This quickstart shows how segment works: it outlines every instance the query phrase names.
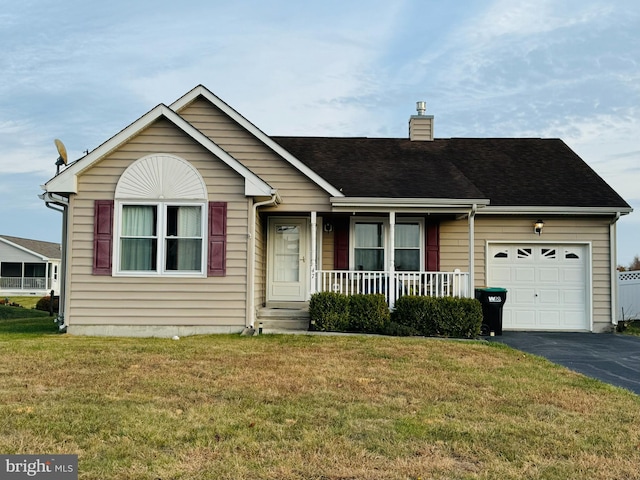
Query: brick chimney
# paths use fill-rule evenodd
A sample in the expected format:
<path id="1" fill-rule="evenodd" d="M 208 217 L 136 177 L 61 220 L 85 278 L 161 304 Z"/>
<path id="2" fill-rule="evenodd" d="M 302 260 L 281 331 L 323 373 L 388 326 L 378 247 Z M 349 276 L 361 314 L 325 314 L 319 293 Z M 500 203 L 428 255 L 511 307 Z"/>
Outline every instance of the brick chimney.
<path id="1" fill-rule="evenodd" d="M 422 101 L 418 101 L 416 104 L 417 114 L 410 117 L 409 124 L 409 139 L 412 141 L 433 141 L 434 138 L 433 133 L 433 127 L 434 119 L 433 115 L 425 115 L 426 107 L 426 102 Z"/>

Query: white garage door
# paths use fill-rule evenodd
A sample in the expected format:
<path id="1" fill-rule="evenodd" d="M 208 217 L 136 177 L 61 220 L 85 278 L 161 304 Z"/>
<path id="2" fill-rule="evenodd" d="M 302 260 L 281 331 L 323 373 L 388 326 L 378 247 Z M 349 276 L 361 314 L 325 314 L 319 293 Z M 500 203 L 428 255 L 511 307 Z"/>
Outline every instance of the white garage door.
<path id="1" fill-rule="evenodd" d="M 489 244 L 488 286 L 507 288 L 507 300 L 503 309 L 503 329 L 553 331 L 591 330 L 588 312 L 587 265 L 587 254 L 588 250 L 586 245 L 514 244 Z"/>

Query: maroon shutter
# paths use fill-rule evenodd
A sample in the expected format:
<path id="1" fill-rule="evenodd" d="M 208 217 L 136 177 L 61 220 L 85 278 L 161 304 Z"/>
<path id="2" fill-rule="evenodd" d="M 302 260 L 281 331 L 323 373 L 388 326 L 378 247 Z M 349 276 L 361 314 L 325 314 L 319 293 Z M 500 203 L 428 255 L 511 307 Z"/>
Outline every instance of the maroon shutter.
<path id="1" fill-rule="evenodd" d="M 439 237 L 439 223 L 426 223 L 426 236 L 425 241 L 426 245 L 425 260 L 425 269 L 428 271 L 440 271 L 440 260 Z"/>
<path id="2" fill-rule="evenodd" d="M 226 275 L 226 254 L 227 202 L 209 202 L 208 223 L 208 276 L 222 276 Z"/>
<path id="3" fill-rule="evenodd" d="M 337 218 L 333 221 L 334 227 L 334 268 L 337 270 L 349 270 L 349 225 L 350 223 L 348 218 Z"/>
<path id="4" fill-rule="evenodd" d="M 111 200 L 96 200 L 94 203 L 94 216 L 93 275 L 112 275 L 113 228 L 113 222 L 114 202 Z"/>

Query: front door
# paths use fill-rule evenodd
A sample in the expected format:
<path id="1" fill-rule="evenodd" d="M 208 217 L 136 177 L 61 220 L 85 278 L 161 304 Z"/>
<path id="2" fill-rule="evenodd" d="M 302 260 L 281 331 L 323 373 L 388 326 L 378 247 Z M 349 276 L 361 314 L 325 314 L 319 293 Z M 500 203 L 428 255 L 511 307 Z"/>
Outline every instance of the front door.
<path id="1" fill-rule="evenodd" d="M 308 253 L 307 238 L 308 220 L 304 218 L 270 218 L 267 241 L 268 247 L 267 272 L 267 301 L 276 302 L 295 302 L 307 300 L 308 280 Z"/>

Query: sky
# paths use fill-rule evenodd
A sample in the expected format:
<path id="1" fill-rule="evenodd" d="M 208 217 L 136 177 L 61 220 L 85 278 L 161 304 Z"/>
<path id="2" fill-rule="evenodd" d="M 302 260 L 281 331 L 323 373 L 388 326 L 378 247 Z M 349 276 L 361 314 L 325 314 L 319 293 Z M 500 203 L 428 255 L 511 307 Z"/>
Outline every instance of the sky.
<path id="1" fill-rule="evenodd" d="M 409 116 L 415 114 L 416 101 L 427 101 L 427 114 L 435 115 L 435 137 L 528 137 L 561 138 L 636 210 L 618 221 L 618 263 L 627 266 L 640 251 L 640 3 L 636 0 L 308 0 L 195 1 L 133 0 L 98 2 L 83 0 L 0 0 L 0 234 L 57 242 L 61 241 L 61 213 L 46 208 L 38 197 L 40 186 L 55 174 L 56 150 L 53 139 L 62 139 L 72 162 L 95 148 L 160 103 L 169 104 L 201 83 L 269 135 L 407 137 Z"/>

